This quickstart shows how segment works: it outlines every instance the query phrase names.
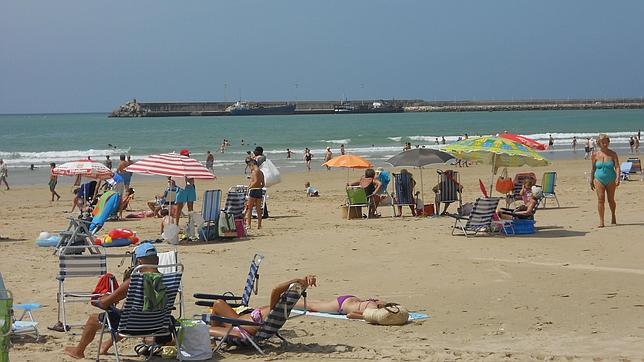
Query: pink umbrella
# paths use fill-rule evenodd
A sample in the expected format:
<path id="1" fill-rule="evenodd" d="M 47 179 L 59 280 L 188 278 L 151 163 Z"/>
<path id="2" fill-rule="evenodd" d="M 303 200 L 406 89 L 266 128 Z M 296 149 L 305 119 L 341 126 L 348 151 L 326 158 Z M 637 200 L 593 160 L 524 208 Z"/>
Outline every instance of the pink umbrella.
<path id="1" fill-rule="evenodd" d="M 52 170 L 52 174 L 59 176 L 79 176 L 98 179 L 107 179 L 112 177 L 112 173 L 111 170 L 101 163 L 96 161 L 88 160 L 75 161 L 67 162 L 56 167 Z"/>
<path id="2" fill-rule="evenodd" d="M 152 175 L 157 175 L 175 177 L 185 177 L 197 179 L 212 179 L 216 178 L 211 172 L 196 160 L 176 153 L 169 153 L 167 154 L 151 155 L 128 166 L 125 170 L 129 172 Z"/>
<path id="3" fill-rule="evenodd" d="M 536 150 L 540 150 L 542 151 L 546 149 L 546 146 L 530 138 L 524 136 L 508 133 L 503 133 L 499 135 L 499 136 L 519 143 Z"/>

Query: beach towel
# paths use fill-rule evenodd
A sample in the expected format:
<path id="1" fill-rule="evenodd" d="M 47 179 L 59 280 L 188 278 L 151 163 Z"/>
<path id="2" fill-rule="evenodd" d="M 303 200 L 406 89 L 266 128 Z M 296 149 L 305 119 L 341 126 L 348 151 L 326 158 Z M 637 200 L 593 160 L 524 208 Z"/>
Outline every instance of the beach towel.
<path id="1" fill-rule="evenodd" d="M 305 313 L 308 316 L 314 316 L 318 317 L 327 318 L 347 320 L 356 320 L 365 321 L 361 319 L 349 319 L 346 315 L 321 312 L 310 312 L 310 311 Z M 427 319 L 429 318 L 429 315 L 423 313 L 413 312 L 409 312 L 409 321 L 413 321 Z M 305 314 L 303 310 L 293 309 L 291 312 L 291 316 L 297 316 Z"/>
<path id="2" fill-rule="evenodd" d="M 115 290 L 119 287 L 119 285 L 114 275 L 110 273 L 106 273 L 100 277 L 94 290 L 91 294 L 105 294 L 110 293 Z M 92 300 L 100 299 L 98 295 L 94 295 L 91 299 Z M 110 287 L 113 286 L 113 290 L 112 287 Z"/>
<path id="3" fill-rule="evenodd" d="M 166 294 L 166 289 L 163 280 L 162 274 L 158 273 L 143 273 L 143 284 L 144 290 L 143 311 L 145 312 L 149 312 L 161 310 L 165 306 L 167 297 Z"/>

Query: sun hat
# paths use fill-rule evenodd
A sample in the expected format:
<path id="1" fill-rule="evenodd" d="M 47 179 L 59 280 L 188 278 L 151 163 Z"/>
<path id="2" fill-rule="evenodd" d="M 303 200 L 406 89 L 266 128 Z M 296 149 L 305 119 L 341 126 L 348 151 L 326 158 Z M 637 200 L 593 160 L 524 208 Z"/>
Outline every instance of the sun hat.
<path id="1" fill-rule="evenodd" d="M 144 242 L 135 248 L 135 257 L 136 259 L 149 256 L 156 256 L 157 254 L 156 247 L 155 249 L 154 245 L 148 242 Z"/>
<path id="2" fill-rule="evenodd" d="M 404 307 L 395 303 L 388 303 L 381 308 L 366 308 L 363 313 L 364 320 L 371 324 L 386 325 L 405 325 L 408 321 L 409 315 L 409 311 Z"/>
<path id="3" fill-rule="evenodd" d="M 190 151 L 187 149 L 183 149 L 180 151 L 180 155 L 186 156 L 189 157 L 190 155 Z"/>

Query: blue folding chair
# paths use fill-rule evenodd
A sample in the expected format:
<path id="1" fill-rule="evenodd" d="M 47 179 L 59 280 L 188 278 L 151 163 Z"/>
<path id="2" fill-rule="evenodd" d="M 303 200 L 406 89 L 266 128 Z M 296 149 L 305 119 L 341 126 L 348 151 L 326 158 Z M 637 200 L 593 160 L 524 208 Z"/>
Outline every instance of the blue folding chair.
<path id="1" fill-rule="evenodd" d="M 202 216 L 204 220 L 205 224 L 204 225 L 205 233 L 204 233 L 206 241 L 209 241 L 208 238 L 209 235 L 214 235 L 217 233 L 211 233 L 211 229 L 217 230 L 218 224 L 219 219 L 221 211 L 221 197 L 222 191 L 218 189 L 216 190 L 206 190 L 204 194 L 202 206 Z"/>

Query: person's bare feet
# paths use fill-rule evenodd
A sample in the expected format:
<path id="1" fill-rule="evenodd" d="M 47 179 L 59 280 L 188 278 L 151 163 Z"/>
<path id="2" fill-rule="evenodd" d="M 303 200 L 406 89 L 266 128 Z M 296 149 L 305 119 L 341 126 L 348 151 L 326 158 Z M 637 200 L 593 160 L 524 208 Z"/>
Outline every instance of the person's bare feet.
<path id="1" fill-rule="evenodd" d="M 64 353 L 71 357 L 75 359 L 83 359 L 85 358 L 84 353 L 80 351 L 77 347 L 65 347 L 64 349 Z"/>
<path id="2" fill-rule="evenodd" d="M 599 226 L 598 224 L 598 228 L 603 228 L 606 226 L 604 224 L 600 224 Z"/>
<path id="3" fill-rule="evenodd" d="M 103 355 L 107 354 L 112 345 L 112 342 L 110 341 L 106 341 L 102 343 L 99 354 Z"/>

